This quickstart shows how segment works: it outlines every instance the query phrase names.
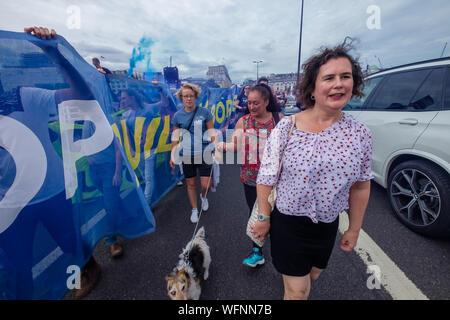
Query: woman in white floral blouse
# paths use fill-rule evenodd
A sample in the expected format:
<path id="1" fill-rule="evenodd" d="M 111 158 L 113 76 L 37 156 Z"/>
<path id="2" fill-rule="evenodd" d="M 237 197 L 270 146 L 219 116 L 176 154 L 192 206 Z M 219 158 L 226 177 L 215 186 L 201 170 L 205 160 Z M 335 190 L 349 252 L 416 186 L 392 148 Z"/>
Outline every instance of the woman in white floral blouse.
<path id="1" fill-rule="evenodd" d="M 283 276 L 284 288 L 284 299 L 308 299 L 312 280 L 316 280 L 327 265 L 335 242 L 338 227 L 339 213 L 345 210 L 349 216 L 349 228 L 343 235 L 339 245 L 342 250 L 349 252 L 355 247 L 361 227 L 370 192 L 372 145 L 371 134 L 367 127 L 350 116 L 343 113 L 342 109 L 353 96 L 362 96 L 363 76 L 358 62 L 348 53 L 349 48 L 343 44 L 332 49 L 327 48 L 311 58 L 303 65 L 304 72 L 300 85 L 300 101 L 306 110 L 295 115 L 295 127 L 288 140 L 289 133 L 292 123 L 290 117 L 284 117 L 272 132 L 267 142 L 257 181 L 257 194 L 260 213 L 271 218 L 256 223 L 252 230 L 255 236 L 265 238 L 270 229 L 272 261 L 275 267 Z M 273 185 L 277 185 L 277 197 L 275 209 L 271 212 L 271 208 L 267 200 Z M 281 174 L 277 180 L 277 173 L 282 150 L 284 150 Z"/>

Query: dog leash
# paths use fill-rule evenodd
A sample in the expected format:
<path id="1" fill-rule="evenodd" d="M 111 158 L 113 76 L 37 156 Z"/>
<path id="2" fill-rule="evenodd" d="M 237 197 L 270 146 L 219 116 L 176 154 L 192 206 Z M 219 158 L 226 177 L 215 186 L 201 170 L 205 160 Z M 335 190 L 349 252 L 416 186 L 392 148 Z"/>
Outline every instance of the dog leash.
<path id="1" fill-rule="evenodd" d="M 190 245 L 184 256 L 185 261 L 188 262 L 188 257 L 191 250 L 192 249 L 193 241 L 195 237 L 198 227 L 201 217 L 203 210 L 203 206 L 201 206 L 201 211 L 200 209 L 198 220 L 194 229 L 193 235 L 190 242 L 189 241 Z M 211 170 L 210 175 L 209 177 L 206 191 L 204 199 L 207 195 L 209 190 L 209 185 L 210 185 L 213 172 L 214 168 L 214 164 L 213 163 Z M 214 157 L 214 162 L 216 161 Z"/>

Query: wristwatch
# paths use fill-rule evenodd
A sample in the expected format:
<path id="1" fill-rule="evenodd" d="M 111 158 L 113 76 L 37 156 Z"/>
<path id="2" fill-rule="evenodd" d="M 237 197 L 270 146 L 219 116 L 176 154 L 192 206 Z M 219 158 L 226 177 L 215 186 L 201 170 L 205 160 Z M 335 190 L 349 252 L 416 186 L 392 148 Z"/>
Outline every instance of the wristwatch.
<path id="1" fill-rule="evenodd" d="M 270 216 L 269 216 L 262 214 L 259 213 L 257 216 L 258 221 L 262 221 L 262 222 L 270 219 Z"/>

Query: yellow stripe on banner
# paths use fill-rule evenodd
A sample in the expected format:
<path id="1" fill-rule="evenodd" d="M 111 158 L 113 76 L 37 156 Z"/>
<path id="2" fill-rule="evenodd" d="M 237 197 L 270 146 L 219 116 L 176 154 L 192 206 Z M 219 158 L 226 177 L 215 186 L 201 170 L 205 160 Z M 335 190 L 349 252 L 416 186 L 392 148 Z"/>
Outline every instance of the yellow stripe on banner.
<path id="1" fill-rule="evenodd" d="M 215 113 L 216 115 L 216 120 L 218 124 L 219 124 L 223 123 L 224 120 L 226 115 L 225 106 L 223 103 L 224 102 L 218 102 Z M 219 119 L 219 109 L 222 109 L 222 115 Z"/>
<path id="2" fill-rule="evenodd" d="M 135 178 L 137 186 L 138 188 L 140 185 L 139 180 L 137 176 L 134 171 L 133 171 Z"/>
<path id="3" fill-rule="evenodd" d="M 113 123 L 111 126 L 114 133 L 119 140 L 120 145 L 124 145 L 122 143 L 122 141 L 119 130 L 116 123 Z"/>
<path id="4" fill-rule="evenodd" d="M 122 129 L 124 138 L 124 147 L 129 161 L 131 165 L 133 170 L 135 170 L 139 164 L 140 160 L 140 144 L 142 133 L 143 126 L 145 119 L 144 117 L 136 117 L 134 126 L 135 130 L 134 135 L 135 148 L 134 157 L 131 153 L 130 140 L 129 142 L 128 131 L 125 119 L 121 120 Z"/>
<path id="5" fill-rule="evenodd" d="M 155 153 L 162 153 L 171 151 L 171 146 L 172 148 L 171 142 L 167 144 L 167 140 L 169 136 L 170 132 L 170 116 L 165 116 L 163 130 L 160 136 L 157 148 L 156 147 Z"/>
<path id="6" fill-rule="evenodd" d="M 153 118 L 147 130 L 146 137 L 146 139 L 144 147 L 144 154 L 146 160 L 150 156 L 150 152 L 154 142 L 154 140 L 156 133 L 161 121 L 161 117 Z"/>
<path id="7" fill-rule="evenodd" d="M 232 106 L 232 100 L 226 100 L 226 107 L 227 113 L 227 117 L 228 119 L 231 115 L 232 111 L 231 104 Z"/>

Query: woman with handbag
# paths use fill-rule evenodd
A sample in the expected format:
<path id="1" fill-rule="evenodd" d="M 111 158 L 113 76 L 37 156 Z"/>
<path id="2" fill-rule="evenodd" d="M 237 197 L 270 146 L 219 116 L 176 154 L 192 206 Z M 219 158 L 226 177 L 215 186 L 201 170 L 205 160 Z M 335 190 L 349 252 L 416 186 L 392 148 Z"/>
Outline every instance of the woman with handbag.
<path id="1" fill-rule="evenodd" d="M 184 108 L 175 113 L 173 121 L 172 148 L 170 163 L 171 168 L 174 169 L 177 162 L 176 155 L 177 147 L 181 138 L 181 157 L 183 172 L 186 180 L 188 196 L 192 209 L 190 219 L 192 223 L 197 223 L 199 218 L 199 212 L 197 206 L 197 173 L 200 174 L 202 210 L 207 212 L 209 205 L 206 195 L 211 186 L 211 176 L 212 164 L 207 164 L 203 158 L 204 152 L 209 143 L 204 137 L 207 130 L 211 130 L 211 141 L 215 144 L 214 126 L 212 116 L 208 109 L 196 106 L 196 101 L 200 95 L 201 91 L 198 87 L 192 84 L 186 83 L 180 89 L 177 93 L 177 97 L 183 102 Z M 182 128 L 184 133 L 180 132 Z"/>
<path id="2" fill-rule="evenodd" d="M 358 62 L 348 53 L 349 49 L 344 44 L 332 49 L 325 48 L 318 54 L 312 57 L 303 65 L 304 73 L 300 84 L 301 100 L 306 110 L 296 114 L 294 123 L 288 118 L 283 119 L 274 130 L 267 142 L 257 181 L 257 190 L 259 213 L 268 217 L 266 221 L 257 221 L 251 230 L 254 236 L 264 239 L 270 229 L 271 253 L 274 266 L 282 275 L 284 286 L 284 299 L 308 299 L 312 280 L 316 280 L 327 265 L 333 249 L 338 227 L 339 214 L 346 209 L 349 216 L 349 229 L 344 233 L 340 242 L 340 248 L 348 253 L 355 247 L 361 227 L 370 192 L 372 141 L 369 128 L 342 112 L 343 108 L 353 96 L 362 96 L 362 73 Z M 272 212 L 267 199 L 273 185 L 277 185 L 277 196 L 275 208 Z M 281 174 L 277 177 L 280 156 L 284 149 Z M 295 127 L 288 140 L 288 132 L 293 123 Z"/>
<path id="3" fill-rule="evenodd" d="M 256 200 L 256 180 L 262 156 L 259 151 L 264 150 L 264 146 L 266 139 L 274 128 L 282 116 L 278 112 L 274 97 L 270 88 L 264 84 L 253 86 L 249 91 L 248 96 L 248 109 L 250 113 L 239 119 L 235 127 L 232 139 L 229 143 L 223 142 L 222 146 L 219 150 L 235 152 L 239 151 L 241 154 L 240 160 L 241 166 L 240 171 L 240 175 L 244 188 L 244 193 L 250 214 Z M 252 267 L 264 264 L 265 262 L 261 247 L 253 241 L 253 249 L 249 256 L 243 260 L 243 264 Z"/>

